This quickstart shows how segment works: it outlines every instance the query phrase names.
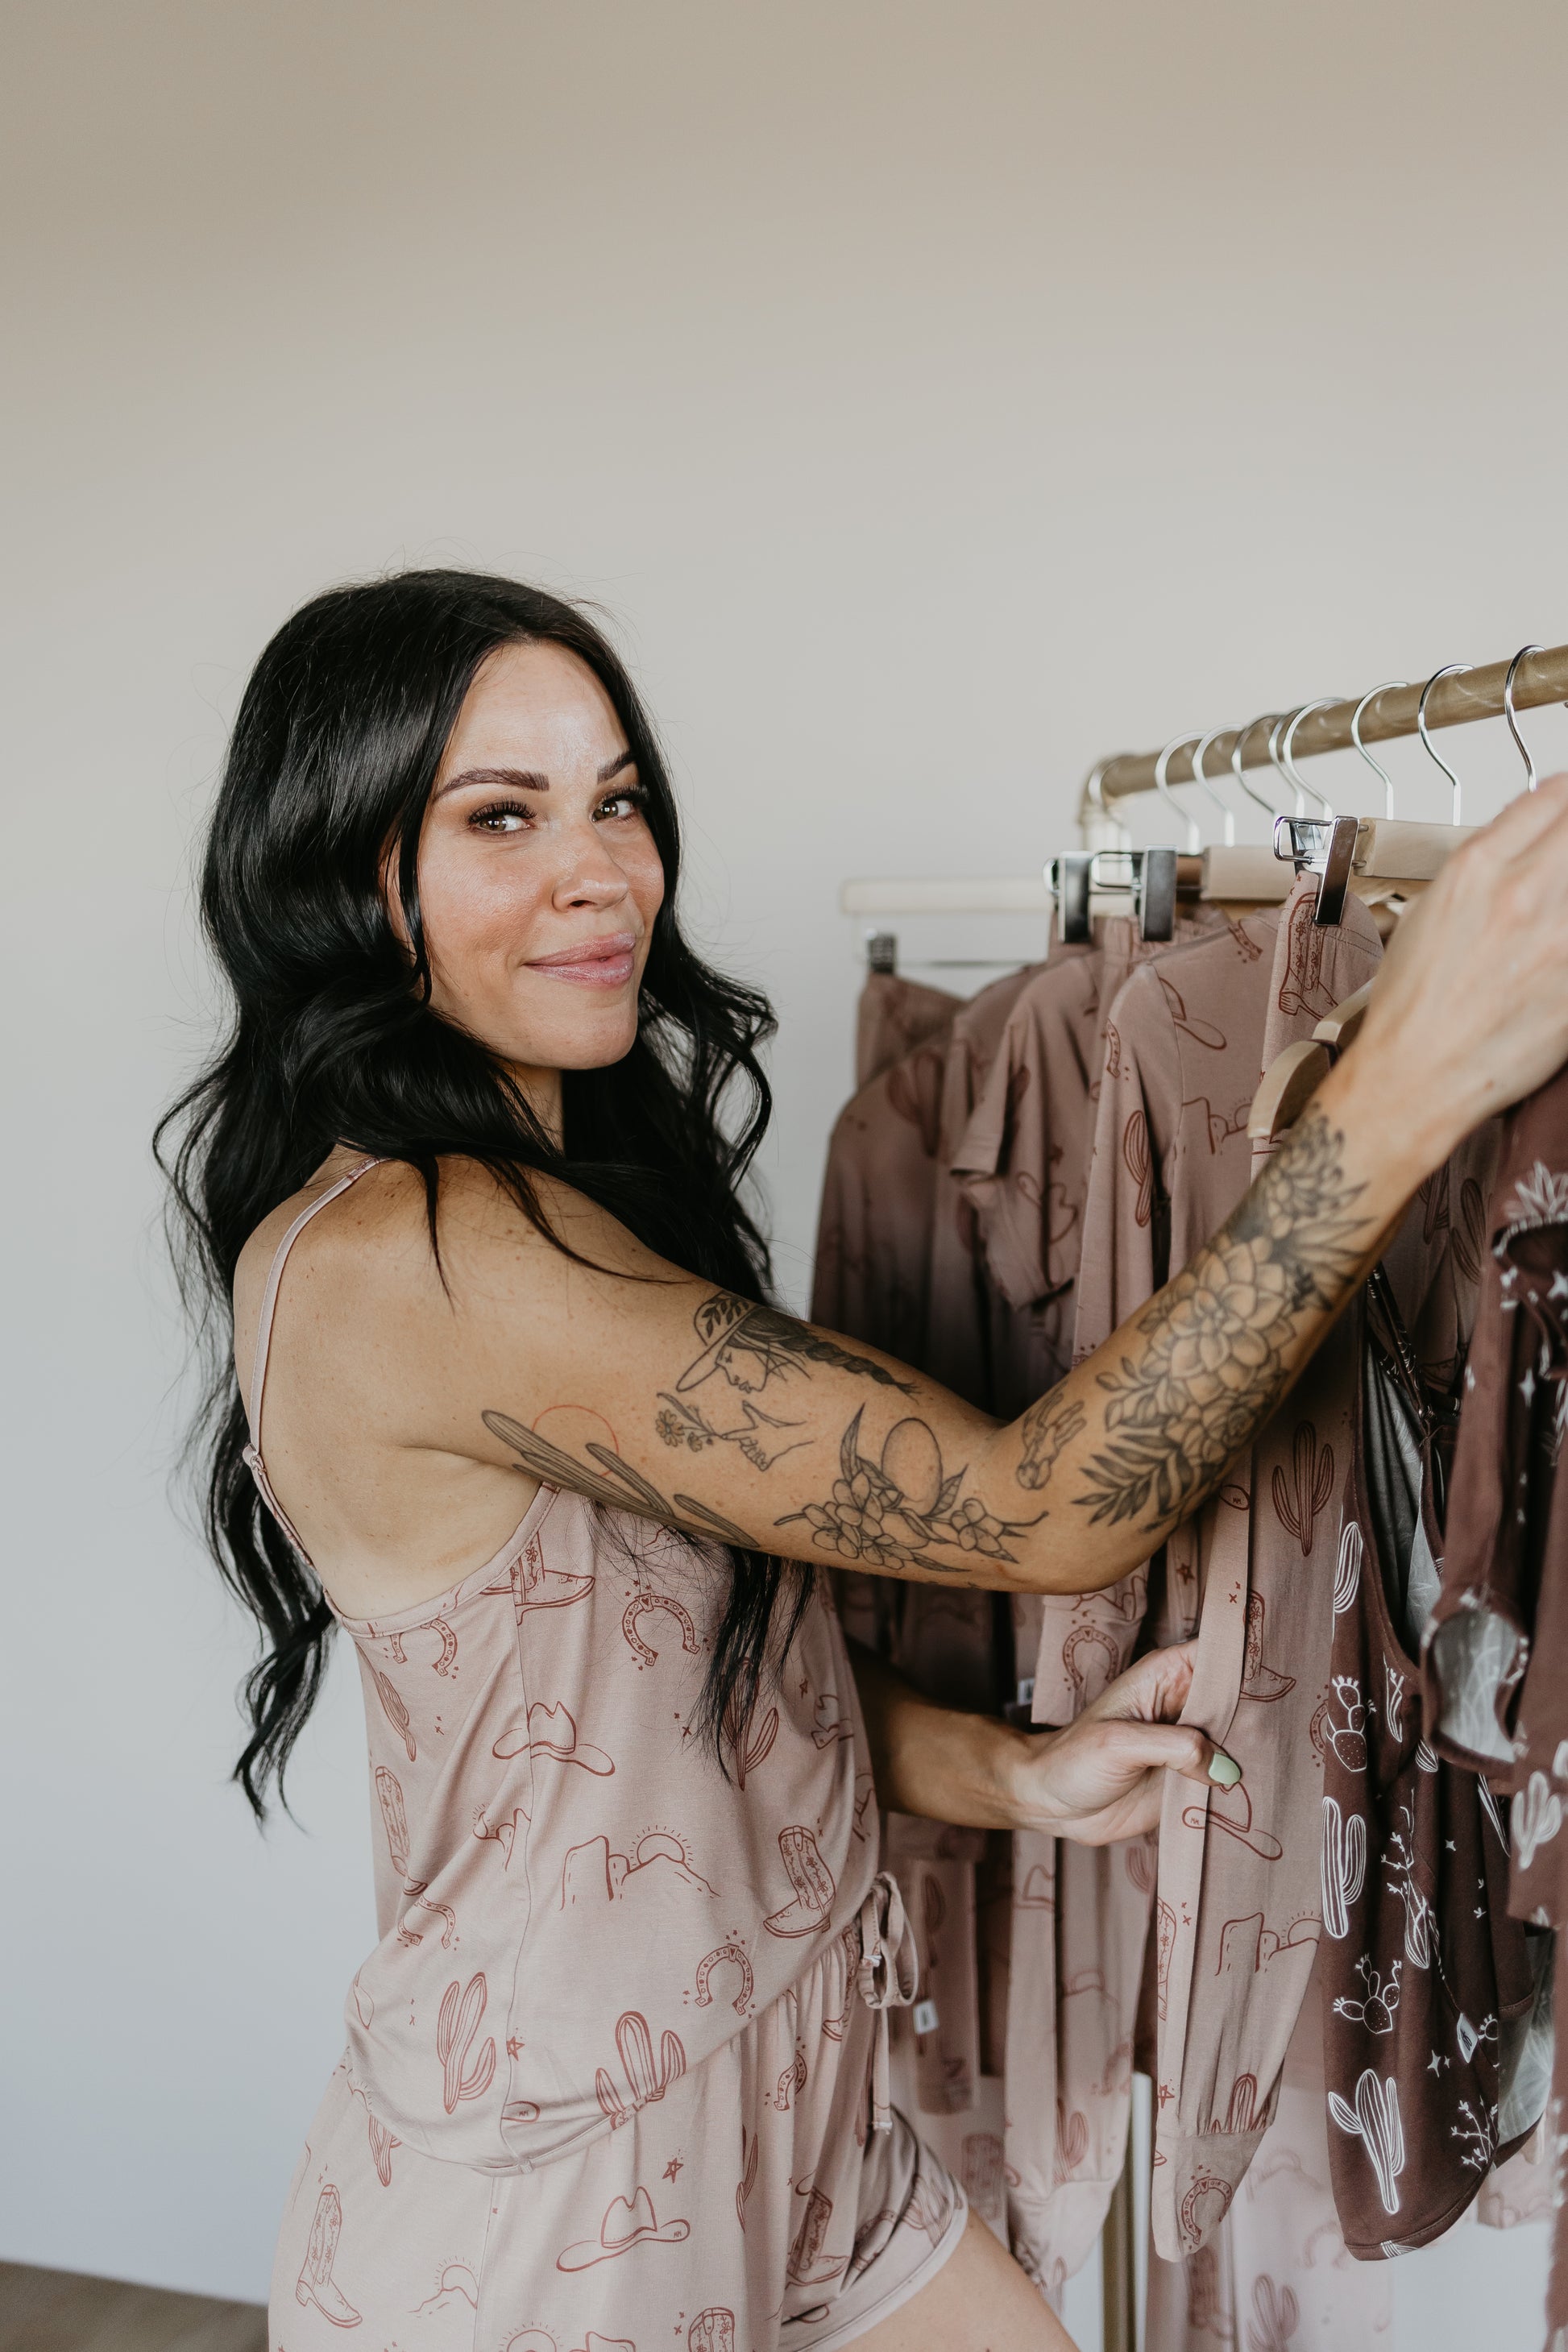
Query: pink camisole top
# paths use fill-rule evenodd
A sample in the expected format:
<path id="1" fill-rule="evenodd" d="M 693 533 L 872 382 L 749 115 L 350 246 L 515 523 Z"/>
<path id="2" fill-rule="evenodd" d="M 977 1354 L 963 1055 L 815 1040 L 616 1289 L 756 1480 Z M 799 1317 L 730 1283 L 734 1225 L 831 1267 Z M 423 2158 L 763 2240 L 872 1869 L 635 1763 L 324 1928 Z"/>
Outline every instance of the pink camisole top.
<path id="1" fill-rule="evenodd" d="M 913 1979 L 898 1888 L 877 1873 L 877 1812 L 864 1727 L 842 1634 L 823 1574 L 776 1688 L 765 1691 L 724 1775 L 691 1725 L 731 1563 L 725 1552 L 545 1485 L 500 1551 L 437 1599 L 384 1618 L 335 1618 L 356 1645 L 369 1736 L 378 1941 L 356 1974 L 346 2005 L 349 2074 L 377 2131 L 432 2156 L 496 2171 L 525 2171 L 608 2130 L 720 2047 L 843 1937 L 853 1982 L 873 2007 L 909 1999 Z M 272 1492 L 259 1451 L 263 1397 L 279 1287 L 289 1250 L 305 1224 L 377 1162 L 369 1160 L 312 1202 L 285 1234 L 268 1272 L 247 1401 L 249 1465 L 263 1498 L 303 1558 L 305 1549 Z"/>

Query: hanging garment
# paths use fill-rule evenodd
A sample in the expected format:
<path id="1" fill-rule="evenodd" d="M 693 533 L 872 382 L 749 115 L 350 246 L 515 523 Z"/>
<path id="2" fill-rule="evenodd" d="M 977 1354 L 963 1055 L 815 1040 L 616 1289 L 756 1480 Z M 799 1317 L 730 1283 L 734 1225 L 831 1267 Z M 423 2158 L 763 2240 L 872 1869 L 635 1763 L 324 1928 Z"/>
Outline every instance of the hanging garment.
<path id="1" fill-rule="evenodd" d="M 952 1023 L 965 1000 L 945 990 L 916 982 L 899 972 L 868 971 L 857 1007 L 856 1092 Z"/>
<path id="2" fill-rule="evenodd" d="M 1310 1987 L 1288 2050 L 1274 2116 L 1221 2226 L 1201 2248 L 1175 2263 L 1150 2249 L 1144 2352 L 1302 2352 L 1320 2345 L 1328 2352 L 1363 2352 L 1393 2340 L 1394 2277 L 1388 2267 L 1356 2263 L 1343 2243 L 1336 2221 L 1331 2179 L 1318 2003 Z"/>
<path id="3" fill-rule="evenodd" d="M 811 1308 L 812 1320 L 918 1363 L 925 1339 L 941 1102 L 947 1033 L 962 1002 L 931 990 L 910 991 L 900 1026 L 906 1033 L 916 1012 L 931 1023 L 908 1048 L 884 1066 L 862 1068 L 856 1094 L 838 1117 L 830 1137 L 818 1222 Z M 882 1012 L 861 1022 L 862 1046 L 892 1037 L 895 1028 L 889 1009 L 906 984 L 892 976 L 873 974 L 867 982 Z"/>
<path id="4" fill-rule="evenodd" d="M 1543 1771 L 1540 1804 L 1550 1800 L 1557 1738 L 1568 1735 L 1568 1705 L 1557 1699 L 1559 1671 L 1568 1651 L 1550 1659 L 1531 1732 L 1522 1729 L 1521 1692 L 1554 1556 L 1551 1547 L 1552 1508 L 1564 1424 L 1564 1322 L 1568 1286 L 1568 1074 L 1563 1074 L 1514 1111 L 1507 1123 L 1488 1213 L 1480 1303 L 1470 1351 L 1455 1463 L 1448 1544 L 1442 1587 L 1426 1640 L 1424 1664 L 1434 1745 L 1506 1788 L 1528 1789 L 1531 1770 Z M 1538 1834 L 1521 1843 L 1531 1854 L 1547 1842 Z"/>
<path id="5" fill-rule="evenodd" d="M 918 1363 L 925 1340 L 941 1097 L 947 1032 L 963 1001 L 890 975 L 872 973 L 866 980 L 858 1023 L 858 1091 L 835 1122 L 827 1150 L 815 1255 L 811 1319 L 820 1326 L 883 1348 L 902 1360 Z M 886 1656 L 902 1589 L 882 1576 L 835 1570 L 834 1587 L 845 1632 Z M 874 1057 L 904 1035 L 916 1040 L 890 1064 L 877 1066 Z"/>
<path id="6" fill-rule="evenodd" d="M 1416 1655 L 1439 1584 L 1443 1503 L 1454 1416 L 1451 1393 L 1434 1402 L 1420 1381 L 1390 1284 L 1375 1282 L 1357 1309 L 1361 1384 L 1334 1588 L 1331 1689 L 1315 1719 L 1323 1769 L 1322 1982 L 1331 2156 L 1339 2218 L 1347 2244 L 1363 2261 L 1407 2252 L 1443 2233 L 1474 2201 L 1500 2151 L 1507 2157 L 1538 2121 L 1547 2085 L 1540 2064 L 1529 2065 L 1520 2101 L 1520 2032 L 1536 2014 L 1536 1988 L 1525 1930 L 1508 1916 L 1509 1850 L 1501 1815 L 1486 1782 L 1436 1754 L 1426 1739 Z"/>
<path id="7" fill-rule="evenodd" d="M 1278 918 L 1271 911 L 1241 926 L 1216 925 L 1195 939 L 1148 954 L 1131 926 L 1107 925 L 1106 968 L 1130 974 L 1100 1013 L 1101 1055 L 1092 1160 L 1086 1173 L 1081 1258 L 1067 1256 L 1076 1236 L 1070 1226 L 1058 1244 L 1057 1273 L 1072 1266 L 1077 1299 L 1077 1354 L 1089 1354 L 1210 1235 L 1247 1189 L 1250 1161 L 1244 1127 L 1261 1058 L 1264 989 Z M 1024 2062 L 1010 2066 L 1008 2152 L 1016 2236 L 1042 2276 L 1062 2264 L 1070 2275 L 1092 2250 L 1123 2163 L 1130 2114 L 1133 2032 L 1154 1876 L 1151 1841 L 1101 1850 L 1066 1844 L 1053 1860 L 1051 1943 L 1021 1969 L 1017 1941 L 1030 1872 L 1044 1884 L 1044 1857 L 1015 1855 L 1015 1950 L 1009 2048 L 1031 2048 L 1041 2013 L 1056 2017 L 1055 2096 L 1014 2095 Z M 1033 1710 L 1036 1721 L 1068 1723 L 1130 1663 L 1143 1623 L 1149 1579 L 1142 1570 L 1105 1594 L 1046 1596 L 1033 1604 L 1037 1624 Z M 1068 1148 L 1037 1125 L 1034 1150 L 1044 1165 L 1048 1152 Z"/>
<path id="8" fill-rule="evenodd" d="M 1015 1002 L 1030 980 L 1048 966 L 1048 962 L 1010 973 L 979 992 L 957 1015 L 949 1034 L 942 1092 L 931 1247 L 927 1329 L 917 1363 L 932 1378 L 977 1406 L 989 1410 L 994 1391 L 990 1306 L 974 1211 L 953 1171 L 965 1130 L 994 1061 Z"/>
<path id="9" fill-rule="evenodd" d="M 934 1330 L 955 1333 L 952 1356 L 981 1362 L 989 1335 L 984 1297 L 963 1249 L 936 1250 L 936 1197 L 944 1100 L 954 1118 L 984 1068 L 1019 973 L 967 1003 L 883 974 L 868 978 L 858 1023 L 861 1089 L 835 1125 L 825 1181 L 812 1305 L 813 1318 L 924 1367 Z M 912 2014 L 889 2032 L 890 2065 L 897 2094 L 958 2172 L 975 2182 L 975 2207 L 1001 2236 L 1006 2234 L 1001 2162 L 1002 2104 L 1000 2034 L 984 2031 L 987 2011 L 1005 2003 L 1006 1897 L 996 1900 L 995 1881 L 1007 1885 L 1006 1838 L 889 1813 L 882 1826 L 884 1859 L 911 1872 L 911 1922 L 921 1965 L 920 2027 Z M 839 1570 L 836 1581 L 845 1629 L 894 1664 L 921 1689 L 946 1703 L 994 1713 L 1004 1696 L 998 1675 L 1010 1672 L 1010 1643 L 999 1666 L 996 1617 L 1005 1601 L 986 1592 L 909 1586 L 886 1578 Z M 885 1071 L 870 1067 L 876 1055 L 917 1034 L 920 1039 Z M 964 1020 L 954 1059 L 952 1033 L 957 1014 Z"/>
<path id="10" fill-rule="evenodd" d="M 1193 1687 L 1184 1714 L 1242 1763 L 1245 1777 L 1233 1790 L 1197 1790 L 1173 1779 L 1166 1790 L 1160 1835 L 1157 1907 L 1157 2112 L 1152 2214 L 1155 2244 L 1168 2262 L 1203 2246 L 1224 2218 L 1272 2114 L 1280 2069 L 1311 1969 L 1320 1924 L 1321 1782 L 1310 1731 L 1329 1676 L 1330 1614 L 1322 1601 L 1338 1540 L 1355 1368 L 1342 1328 L 1324 1342 L 1276 1420 L 1232 1471 L 1205 1514 L 1203 1601 Z M 1264 1065 L 1374 974 L 1382 945 L 1369 914 L 1352 896 L 1338 926 L 1315 925 L 1316 878 L 1299 880 L 1279 920 L 1268 994 Z M 1215 1309 L 1224 1309 L 1224 1266 L 1215 1271 Z"/>
<path id="11" fill-rule="evenodd" d="M 1511 1908 L 1539 1928 L 1561 1929 L 1568 1916 L 1568 1841 L 1561 1836 L 1568 1790 L 1568 1481 L 1557 1475 L 1568 1412 L 1568 1072 L 1562 1072 L 1507 1119 L 1487 1222 L 1489 1244 L 1457 1445 L 1444 1584 L 1424 1653 L 1427 1699 L 1442 1746 L 1513 1792 L 1510 1811 L 1513 1854 Z M 1558 2184 L 1547 2306 L 1550 2352 L 1568 2348 L 1568 2205 L 1562 2200 L 1561 2178 L 1568 2087 L 1568 1969 L 1557 1966 L 1553 1998 L 1555 2042 L 1549 2114 L 1557 2137 Z"/>
<path id="12" fill-rule="evenodd" d="M 374 1806 L 378 1944 L 357 1973 L 345 2010 L 349 2048 L 318 2115 L 289 2198 L 274 2274 L 272 2346 L 310 2352 L 359 2325 L 375 2343 L 417 2338 L 445 2352 L 489 2352 L 522 2315 L 555 2345 L 654 2335 L 698 2347 L 776 2346 L 785 2320 L 792 2343 L 837 2344 L 918 2290 L 963 2230 L 963 2194 L 889 2105 L 885 2016 L 913 1993 L 913 1950 L 897 1885 L 877 1868 L 869 1756 L 852 1674 L 825 1580 L 819 1580 L 776 1698 L 760 1709 L 729 1777 L 685 1738 L 728 1561 L 642 1520 L 542 1485 L 507 1545 L 441 1597 L 375 1621 L 342 1619 L 364 1683 Z M 291 1541 L 261 1460 L 261 1414 L 273 1315 L 288 1253 L 304 1225 L 366 1171 L 363 1167 L 321 1194 L 284 1235 L 268 1281 L 247 1402 L 252 1475 Z M 820 1739 L 825 1712 L 847 1736 Z"/>

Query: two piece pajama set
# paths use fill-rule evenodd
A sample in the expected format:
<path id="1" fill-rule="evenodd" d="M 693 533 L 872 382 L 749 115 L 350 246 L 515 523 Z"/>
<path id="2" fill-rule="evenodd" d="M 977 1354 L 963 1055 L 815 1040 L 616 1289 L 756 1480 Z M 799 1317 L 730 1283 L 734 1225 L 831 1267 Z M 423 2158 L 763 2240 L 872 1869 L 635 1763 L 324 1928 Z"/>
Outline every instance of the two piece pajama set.
<path id="1" fill-rule="evenodd" d="M 436 1602 L 374 1621 L 341 1619 L 360 1660 L 369 1737 L 379 1938 L 346 2001 L 347 2047 L 313 2121 L 289 2194 L 270 2294 L 271 2352 L 319 2352 L 357 2342 L 387 2352 L 828 2352 L 859 2336 L 918 2291 L 952 2251 L 967 2218 L 963 2193 L 889 2102 L 886 2021 L 914 1991 L 914 1952 L 897 1884 L 880 1870 L 869 1759 L 852 1675 L 824 1575 L 793 1647 L 782 1687 L 763 1700 L 728 1777 L 689 1735 L 726 1559 L 546 1486 L 500 1552 Z M 268 1343 L 290 1233 L 278 1254 L 265 1303 L 250 1398 L 252 1470 L 276 1511 L 258 1448 Z"/>

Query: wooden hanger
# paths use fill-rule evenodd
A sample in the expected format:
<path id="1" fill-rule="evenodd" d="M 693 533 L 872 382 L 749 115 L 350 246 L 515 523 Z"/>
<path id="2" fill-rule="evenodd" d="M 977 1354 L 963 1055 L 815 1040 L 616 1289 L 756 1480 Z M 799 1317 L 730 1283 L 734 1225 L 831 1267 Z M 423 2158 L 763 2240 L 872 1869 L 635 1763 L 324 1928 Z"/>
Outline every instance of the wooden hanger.
<path id="1" fill-rule="evenodd" d="M 1363 1023 L 1373 985 L 1370 981 L 1319 1021 L 1310 1038 L 1300 1040 L 1283 1050 L 1269 1066 L 1253 1100 L 1247 1121 L 1247 1136 L 1255 1147 L 1272 1146 L 1295 1123 L 1338 1057 L 1353 1041 Z"/>

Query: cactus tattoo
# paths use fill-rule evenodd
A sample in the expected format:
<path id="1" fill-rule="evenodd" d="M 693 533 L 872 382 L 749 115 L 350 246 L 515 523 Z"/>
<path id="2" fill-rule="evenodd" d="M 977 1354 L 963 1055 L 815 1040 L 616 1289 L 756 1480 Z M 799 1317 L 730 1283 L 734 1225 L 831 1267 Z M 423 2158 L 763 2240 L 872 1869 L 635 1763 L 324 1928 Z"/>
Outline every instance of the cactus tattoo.
<path id="1" fill-rule="evenodd" d="M 613 1508 L 632 1510 L 685 1533 L 749 1549 L 759 1549 L 753 1537 L 694 1497 L 678 1493 L 668 1499 L 611 1449 L 593 1441 L 584 1449 L 597 1468 L 591 1468 L 532 1430 L 499 1412 L 486 1411 L 480 1415 L 487 1428 L 518 1456 L 524 1468 L 543 1483 L 565 1488 Z"/>

